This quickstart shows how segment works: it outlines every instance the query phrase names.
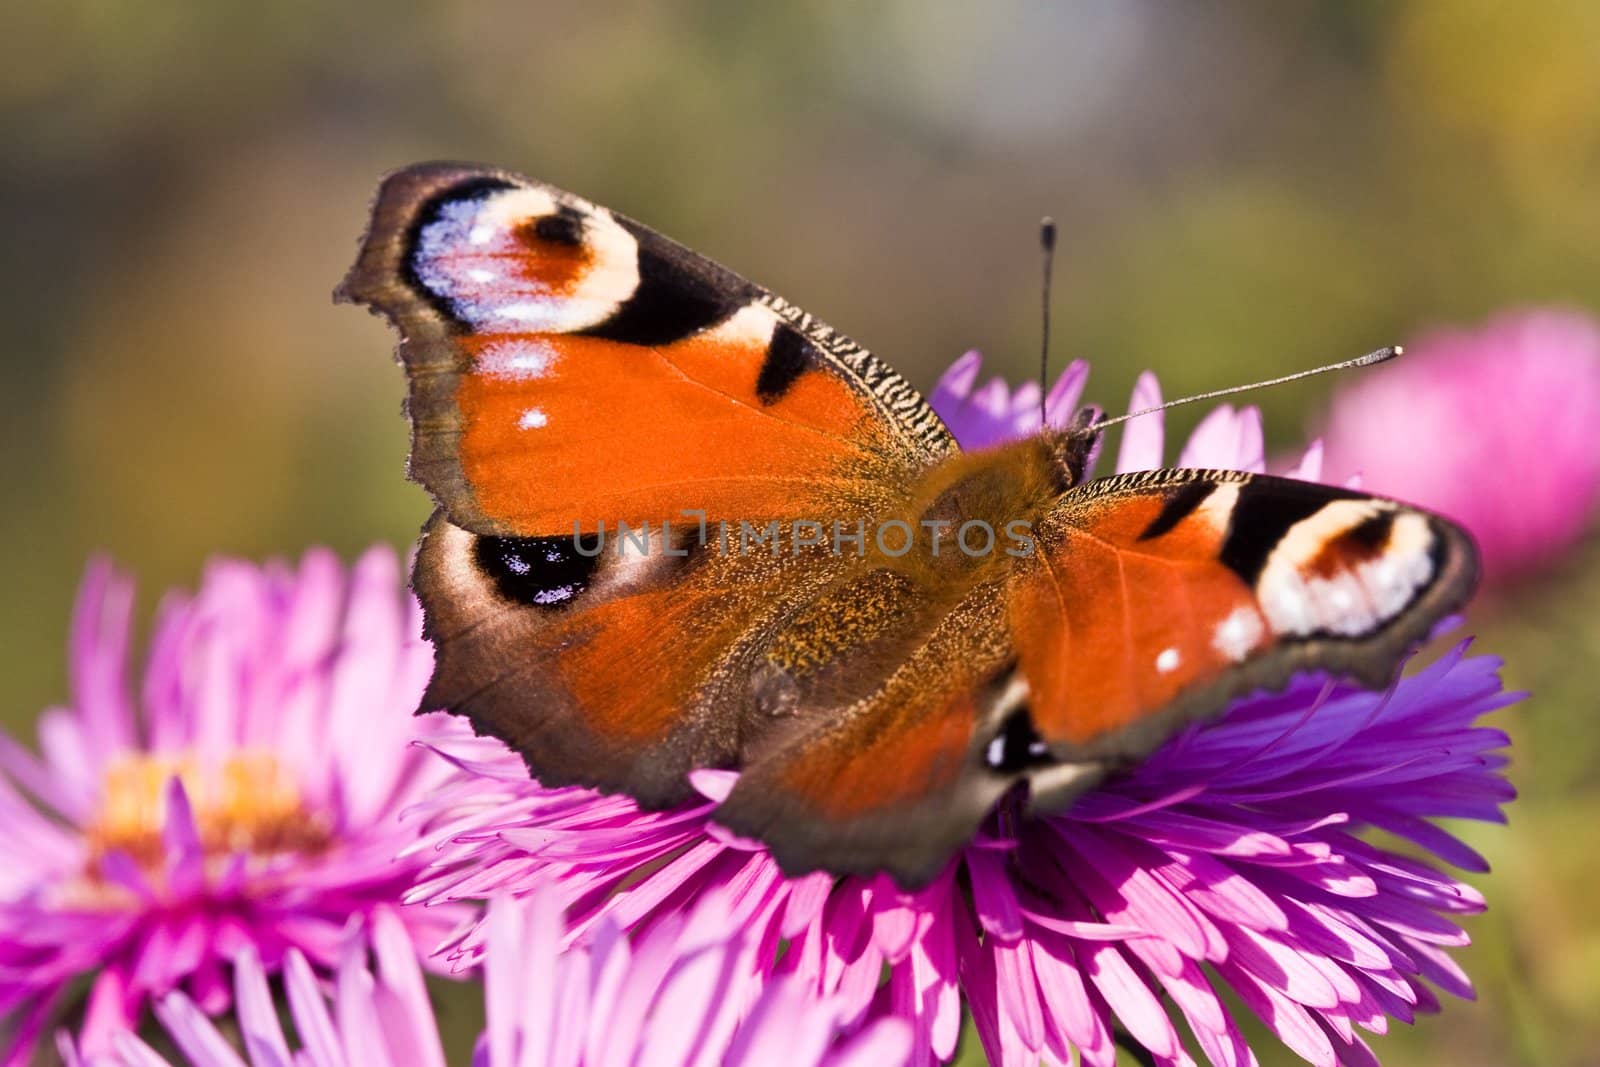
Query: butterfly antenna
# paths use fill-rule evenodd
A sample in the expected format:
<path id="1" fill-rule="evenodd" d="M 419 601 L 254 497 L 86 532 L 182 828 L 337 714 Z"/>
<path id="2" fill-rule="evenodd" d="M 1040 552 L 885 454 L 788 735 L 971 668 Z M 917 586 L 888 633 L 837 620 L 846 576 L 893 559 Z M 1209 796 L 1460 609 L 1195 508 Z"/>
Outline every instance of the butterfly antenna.
<path id="1" fill-rule="evenodd" d="M 1096 422 L 1094 428 L 1099 429 L 1127 421 L 1134 418 L 1186 404 L 1286 383 L 1334 371 L 1369 366 L 1387 361 L 1403 354 L 1402 346 L 1389 346 L 1369 353 L 1360 357 L 1272 379 L 1212 391 L 1172 400 L 1159 405 Z"/>
<path id="2" fill-rule="evenodd" d="M 1040 244 L 1042 255 L 1042 284 L 1040 374 L 1040 398 L 1041 428 L 1047 425 L 1048 371 L 1050 329 L 1050 311 L 1054 252 L 1056 241 L 1056 226 L 1053 218 L 1046 216 L 1040 222 Z"/>

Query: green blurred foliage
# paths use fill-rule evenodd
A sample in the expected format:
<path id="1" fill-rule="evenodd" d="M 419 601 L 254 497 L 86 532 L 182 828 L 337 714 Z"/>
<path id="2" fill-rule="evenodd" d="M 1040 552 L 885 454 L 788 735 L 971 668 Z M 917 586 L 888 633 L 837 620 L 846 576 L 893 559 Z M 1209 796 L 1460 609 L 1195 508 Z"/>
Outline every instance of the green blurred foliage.
<path id="1" fill-rule="evenodd" d="M 1169 3 L 1158 0 L 746 4 L 727 1 L 473 4 L 30 0 L 0 35 L 3 350 L 0 544 L 6 724 L 19 729 L 65 692 L 62 641 L 74 585 L 87 553 L 108 550 L 154 590 L 193 580 L 207 554 L 286 555 L 318 542 L 352 553 L 371 540 L 408 543 L 428 507 L 403 476 L 402 382 L 381 323 L 328 298 L 350 259 L 377 176 L 407 162 L 439 156 L 493 161 L 551 180 L 640 218 L 815 310 L 925 385 L 968 346 L 1019 380 L 1036 367 L 1036 219 L 1053 213 L 1062 229 L 1056 360 L 1093 359 L 1092 397 L 1116 408 L 1143 367 L 1158 370 L 1170 395 L 1280 373 L 1528 302 L 1600 307 L 1600 5 L 1578 0 L 1514 6 L 1489 0 Z M 1585 670 L 1600 648 L 1600 554 L 1583 554 L 1554 577 L 1478 607 L 1473 626 L 1536 698 L 1504 717 L 1517 738 L 1512 826 L 1466 831 L 1496 866 L 1468 960 L 1482 997 L 1377 1042 L 1389 1065 L 1591 1063 L 1600 1034 L 1600 855 L 1600 726 Z M 1332 382 L 1321 380 L 1260 395 L 1275 448 L 1300 440 Z M 1263 1064 L 1290 1063 L 1285 1052 L 1263 1045 Z"/>

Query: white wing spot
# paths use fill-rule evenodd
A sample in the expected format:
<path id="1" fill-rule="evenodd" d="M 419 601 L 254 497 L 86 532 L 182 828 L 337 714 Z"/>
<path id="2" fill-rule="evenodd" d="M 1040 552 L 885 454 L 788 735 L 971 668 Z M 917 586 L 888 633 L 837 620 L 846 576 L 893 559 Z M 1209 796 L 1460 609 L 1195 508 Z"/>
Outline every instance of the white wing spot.
<path id="1" fill-rule="evenodd" d="M 1222 655 L 1235 662 L 1243 661 L 1259 643 L 1263 635 L 1264 627 L 1260 614 L 1251 606 L 1241 605 L 1223 620 L 1214 631 L 1212 645 Z"/>
<path id="2" fill-rule="evenodd" d="M 1180 655 L 1178 649 L 1174 647 L 1170 647 L 1160 652 L 1156 658 L 1155 665 L 1159 673 L 1169 673 L 1177 668 L 1180 662 Z"/>
<path id="3" fill-rule="evenodd" d="M 1217 536 L 1222 536 L 1228 530 L 1231 518 L 1239 500 L 1241 483 L 1235 482 L 1219 483 L 1192 515 L 1195 519 L 1205 522 Z"/>
<path id="4" fill-rule="evenodd" d="M 548 419 L 545 413 L 537 408 L 529 408 L 524 411 L 519 419 L 518 424 L 521 429 L 528 429 L 541 428 L 547 424 Z"/>
<path id="5" fill-rule="evenodd" d="M 1002 714 L 1011 712 L 1025 705 L 1030 691 L 1026 679 L 1019 673 L 1013 673 L 1004 689 L 996 702 L 995 710 Z"/>
<path id="6" fill-rule="evenodd" d="M 760 304 L 749 304 L 707 332 L 706 336 L 732 344 L 749 345 L 764 345 L 770 342 L 779 318 L 772 310 Z"/>
<path id="7" fill-rule="evenodd" d="M 497 379 L 523 381 L 536 379 L 544 376 L 555 363 L 558 355 L 555 349 L 543 342 L 518 340 L 499 342 L 487 346 L 477 357 L 477 366 L 486 374 Z"/>

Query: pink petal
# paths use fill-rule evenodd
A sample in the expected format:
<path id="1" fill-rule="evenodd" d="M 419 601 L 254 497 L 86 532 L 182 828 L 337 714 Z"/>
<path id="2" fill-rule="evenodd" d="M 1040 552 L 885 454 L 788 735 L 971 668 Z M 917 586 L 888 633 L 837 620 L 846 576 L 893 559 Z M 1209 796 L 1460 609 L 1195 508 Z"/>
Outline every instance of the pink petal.
<path id="1" fill-rule="evenodd" d="M 245 1063 L 227 1041 L 192 1001 L 182 993 L 172 993 L 156 1003 L 155 1012 L 164 1027 L 194 1067 L 246 1067 Z"/>
<path id="2" fill-rule="evenodd" d="M 1075 416 L 1089 373 L 1089 367 L 1086 361 L 1079 359 L 1071 362 L 1059 376 L 1047 395 L 1045 405 L 1047 423 L 1058 429 L 1069 425 Z"/>
<path id="3" fill-rule="evenodd" d="M 947 410 L 941 402 L 958 403 L 966 399 L 978 379 L 981 370 L 982 356 L 978 350 L 969 350 L 950 365 L 939 379 L 930 395 L 930 401 L 937 410 Z"/>
<path id="4" fill-rule="evenodd" d="M 1164 436 L 1164 414 L 1158 410 L 1133 419 L 1122 424 L 1122 435 L 1116 466 L 1118 473 L 1159 469 L 1163 466 Z M 1152 372 L 1144 371 L 1137 380 L 1129 401 L 1128 409 L 1130 413 L 1157 407 L 1163 402 L 1158 379 Z"/>
<path id="5" fill-rule="evenodd" d="M 260 959 L 253 947 L 248 947 L 234 959 L 235 1002 L 238 1007 L 240 1033 L 250 1062 L 257 1067 L 280 1064 L 287 1065 L 292 1062 L 287 1044 Z"/>
<path id="6" fill-rule="evenodd" d="M 345 1060 L 339 1037 L 315 977 L 305 958 L 298 950 L 289 949 L 284 958 L 284 985 L 295 1028 L 306 1052 L 316 1064 L 328 1067 L 344 1064 Z"/>

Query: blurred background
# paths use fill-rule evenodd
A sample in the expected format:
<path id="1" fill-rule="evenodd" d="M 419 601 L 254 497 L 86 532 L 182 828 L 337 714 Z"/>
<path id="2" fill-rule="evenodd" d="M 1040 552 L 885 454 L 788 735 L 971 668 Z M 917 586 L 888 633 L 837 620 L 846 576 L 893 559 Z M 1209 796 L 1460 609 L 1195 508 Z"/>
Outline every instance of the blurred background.
<path id="1" fill-rule="evenodd" d="M 63 636 L 85 555 L 106 550 L 140 575 L 146 594 L 193 581 L 208 554 L 292 555 L 317 542 L 351 555 L 373 540 L 409 544 L 429 505 L 404 476 L 403 383 L 383 324 L 328 297 L 351 259 L 379 175 L 426 157 L 491 161 L 552 181 L 642 220 L 796 301 L 875 350 L 925 389 L 966 348 L 982 348 L 988 369 L 1022 380 L 1036 373 L 1039 216 L 1060 223 L 1055 360 L 1091 359 L 1090 398 L 1119 410 L 1139 370 L 1156 370 L 1169 396 L 1287 372 L 1526 306 L 1600 309 L 1600 6 L 1584 0 L 1173 4 L 1169 2 L 673 2 L 457 4 L 51 1 L 14 14 L 0 43 L 3 346 L 0 350 L 0 574 L 5 724 L 18 731 L 65 693 Z M 1470 619 L 1482 647 L 1506 656 L 1508 681 L 1537 695 L 1502 718 L 1515 737 L 1511 828 L 1465 829 L 1495 866 L 1466 960 L 1481 997 L 1375 1042 L 1387 1065 L 1560 1065 L 1600 1063 L 1600 714 L 1586 676 L 1600 647 L 1600 555 L 1583 540 L 1491 590 Z M 1274 454 L 1306 440 L 1340 382 L 1327 378 L 1259 394 Z M 1506 411 L 1513 443 L 1482 464 L 1494 483 L 1514 485 L 1544 459 L 1539 408 Z M 1263 1042 L 1264 1064 L 1298 1062 Z"/>

